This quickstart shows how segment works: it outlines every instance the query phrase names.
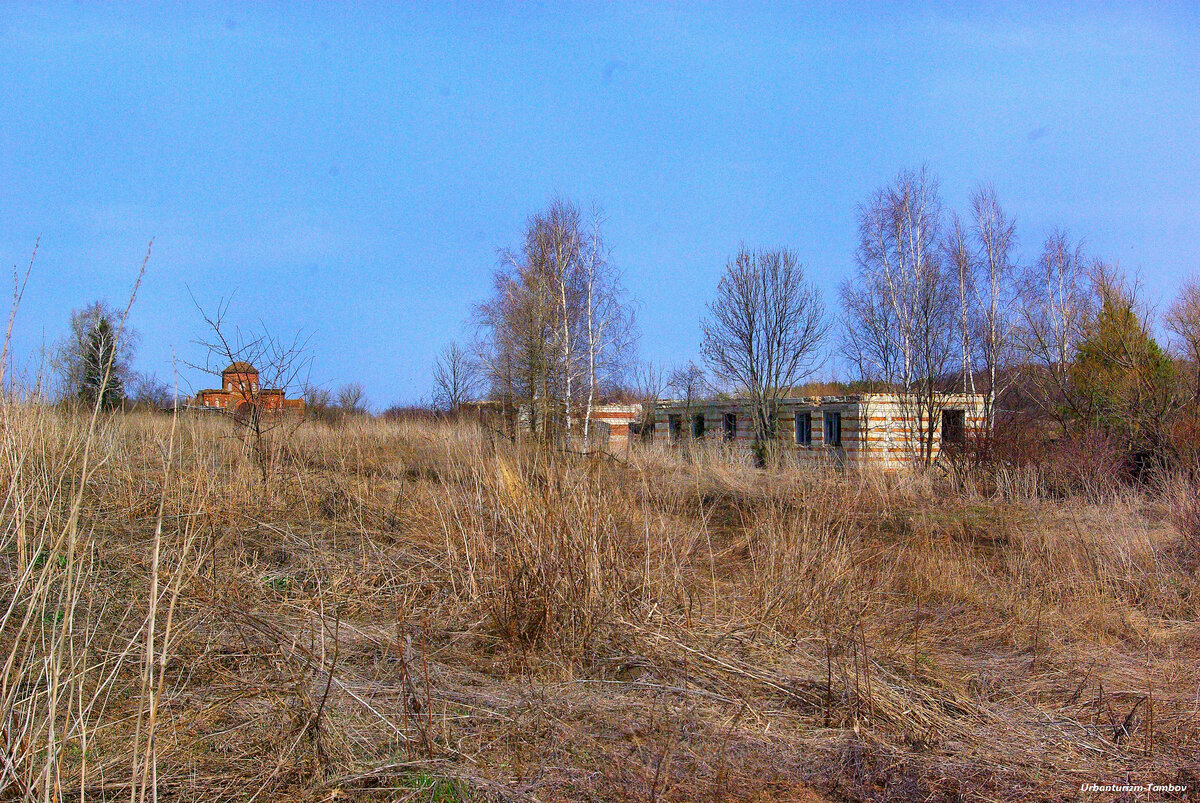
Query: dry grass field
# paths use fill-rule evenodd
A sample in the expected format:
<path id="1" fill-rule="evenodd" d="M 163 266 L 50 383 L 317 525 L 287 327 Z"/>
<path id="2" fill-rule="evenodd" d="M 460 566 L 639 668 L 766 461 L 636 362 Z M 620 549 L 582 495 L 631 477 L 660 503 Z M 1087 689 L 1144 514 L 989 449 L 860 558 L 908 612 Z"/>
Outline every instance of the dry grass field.
<path id="1" fill-rule="evenodd" d="M 2 409 L 0 572 L 4 607 L 0 627 L 0 800 L 362 800 L 919 801 L 1119 799 L 1080 793 L 1081 783 L 1176 782 L 1200 796 L 1200 580 L 1182 566 L 1170 508 L 1158 495 L 1128 492 L 1089 499 L 1041 499 L 1016 477 L 986 496 L 935 477 L 862 475 L 784 467 L 756 470 L 719 454 L 637 453 L 625 461 L 543 453 L 509 444 L 471 426 L 365 420 L 334 428 L 312 423 L 270 446 L 275 464 L 267 484 L 226 419 L 140 415 L 87 418 L 13 402 Z"/>

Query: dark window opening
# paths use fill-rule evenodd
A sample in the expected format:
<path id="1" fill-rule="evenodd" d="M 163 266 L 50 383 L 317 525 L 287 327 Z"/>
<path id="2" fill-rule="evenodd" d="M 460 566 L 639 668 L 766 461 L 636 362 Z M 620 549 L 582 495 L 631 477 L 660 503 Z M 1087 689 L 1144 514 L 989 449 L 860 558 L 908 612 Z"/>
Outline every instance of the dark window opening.
<path id="1" fill-rule="evenodd" d="M 941 439 L 943 444 L 962 444 L 965 440 L 965 411 L 961 410 L 942 410 Z"/>
<path id="2" fill-rule="evenodd" d="M 735 413 L 730 412 L 724 414 L 723 419 L 724 436 L 725 440 L 732 441 L 736 439 L 737 425 L 737 418 Z"/>
<path id="3" fill-rule="evenodd" d="M 811 413 L 806 412 L 804 413 L 797 413 L 795 419 L 795 440 L 796 444 L 804 446 L 810 446 L 812 441 L 812 418 Z"/>
<path id="4" fill-rule="evenodd" d="M 692 438 L 698 440 L 703 438 L 705 433 L 705 418 L 703 414 L 697 414 L 693 416 L 692 421 L 691 430 Z"/>
<path id="5" fill-rule="evenodd" d="M 681 430 L 681 416 L 677 414 L 668 414 L 668 431 L 669 439 L 672 443 L 679 439 Z"/>
<path id="6" fill-rule="evenodd" d="M 828 447 L 837 447 L 841 446 L 842 440 L 841 417 L 840 412 L 826 412 L 824 415 L 824 444 Z"/>

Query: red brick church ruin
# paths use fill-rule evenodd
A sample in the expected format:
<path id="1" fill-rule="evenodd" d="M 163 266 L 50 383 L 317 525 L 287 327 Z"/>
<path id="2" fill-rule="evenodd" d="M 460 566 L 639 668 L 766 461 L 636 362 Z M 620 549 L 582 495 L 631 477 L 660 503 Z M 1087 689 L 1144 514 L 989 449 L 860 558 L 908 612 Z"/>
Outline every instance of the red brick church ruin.
<path id="1" fill-rule="evenodd" d="M 238 360 L 222 371 L 222 388 L 200 390 L 195 399 L 195 405 L 205 409 L 220 410 L 244 417 L 255 411 L 260 413 L 289 412 L 304 413 L 306 402 L 302 399 L 287 399 L 283 389 L 273 388 L 261 388 L 259 384 L 259 373 L 251 364 Z"/>

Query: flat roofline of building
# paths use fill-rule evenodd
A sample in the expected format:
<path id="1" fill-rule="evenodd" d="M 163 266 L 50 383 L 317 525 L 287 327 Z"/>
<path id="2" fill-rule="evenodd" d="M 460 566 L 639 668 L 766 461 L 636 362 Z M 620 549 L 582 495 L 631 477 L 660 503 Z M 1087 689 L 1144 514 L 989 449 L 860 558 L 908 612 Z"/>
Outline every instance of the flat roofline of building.
<path id="1" fill-rule="evenodd" d="M 888 393 L 873 393 L 815 396 L 788 396 L 780 400 L 780 405 L 817 405 L 847 403 L 858 403 L 866 401 L 892 401 L 916 394 Z M 654 405 L 659 408 L 688 407 L 696 408 L 701 407 L 744 406 L 750 403 L 749 397 L 745 396 L 700 400 L 689 403 L 683 400 L 660 400 Z M 938 398 L 945 401 L 954 401 L 983 403 L 985 394 L 939 393 Z"/>

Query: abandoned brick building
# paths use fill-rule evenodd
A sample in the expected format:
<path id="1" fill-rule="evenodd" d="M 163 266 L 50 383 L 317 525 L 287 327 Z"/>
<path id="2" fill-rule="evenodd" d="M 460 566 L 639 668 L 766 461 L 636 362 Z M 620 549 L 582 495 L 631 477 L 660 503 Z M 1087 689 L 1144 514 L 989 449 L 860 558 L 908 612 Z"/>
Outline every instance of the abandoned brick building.
<path id="1" fill-rule="evenodd" d="M 916 412 L 910 396 L 877 393 L 835 396 L 786 398 L 782 402 L 778 420 L 783 446 L 798 458 L 812 463 L 862 465 L 894 470 L 913 464 L 922 452 Z M 694 402 L 666 401 L 655 404 L 653 418 L 645 415 L 641 404 L 605 404 L 592 409 L 592 446 L 619 454 L 635 446 L 676 447 L 691 444 L 724 445 L 749 452 L 753 444 L 752 412 L 746 399 L 737 397 Z M 925 427 L 933 459 L 939 457 L 944 444 L 964 444 L 985 422 L 982 394 L 940 394 L 936 400 L 936 415 Z M 498 402 L 477 402 L 466 406 L 487 426 L 503 429 L 508 434 L 529 432 L 528 405 L 506 408 Z M 650 419 L 653 427 L 642 429 Z"/>
<path id="2" fill-rule="evenodd" d="M 609 450 L 615 449 L 620 450 L 627 448 L 633 433 L 633 426 L 641 411 L 641 404 L 605 404 L 595 406 L 592 411 L 591 430 L 591 441 L 598 448 Z"/>
<path id="3" fill-rule="evenodd" d="M 198 407 L 210 410 L 218 410 L 244 416 L 256 411 L 260 413 L 293 412 L 303 414 L 306 402 L 302 399 L 288 399 L 283 389 L 259 387 L 259 373 L 251 363 L 236 361 L 222 371 L 222 388 L 200 390 L 193 403 Z"/>
<path id="4" fill-rule="evenodd" d="M 641 415 L 642 406 L 638 404 L 616 403 L 604 403 L 591 406 L 590 441 L 594 448 L 623 451 L 629 446 L 632 428 Z M 515 434 L 524 436 L 531 431 L 533 417 L 529 403 L 509 404 L 494 400 L 466 402 L 460 406 L 459 413 L 475 418 L 485 427 L 511 436 Z M 571 418 L 574 433 L 582 433 L 588 426 L 585 417 L 585 408 L 581 407 L 574 409 Z M 559 419 L 556 425 L 565 429 L 565 424 Z"/>
<path id="5" fill-rule="evenodd" d="M 784 399 L 779 415 L 780 432 L 786 433 L 783 442 L 800 458 L 817 462 L 848 463 L 896 469 L 912 464 L 920 452 L 920 438 L 916 424 L 918 417 L 910 400 L 899 394 L 862 394 L 854 395 L 793 398 Z M 751 411 L 745 400 L 736 398 L 695 403 L 666 402 L 656 405 L 653 442 L 669 445 L 716 440 L 749 450 L 753 442 Z M 935 459 L 945 445 L 962 443 L 985 422 L 982 394 L 942 394 L 937 399 L 937 417 L 924 428 L 932 435 L 931 453 Z"/>

